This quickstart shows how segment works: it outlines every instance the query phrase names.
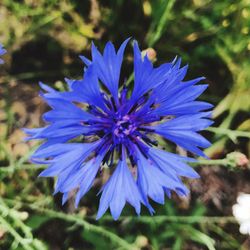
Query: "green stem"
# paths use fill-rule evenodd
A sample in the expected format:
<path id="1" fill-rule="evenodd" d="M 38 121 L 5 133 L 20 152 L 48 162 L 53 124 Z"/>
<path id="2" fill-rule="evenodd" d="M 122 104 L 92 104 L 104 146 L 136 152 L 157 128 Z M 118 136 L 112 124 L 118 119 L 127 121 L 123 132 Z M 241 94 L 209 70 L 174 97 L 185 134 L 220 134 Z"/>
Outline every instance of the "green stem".
<path id="1" fill-rule="evenodd" d="M 16 226 L 20 228 L 23 232 L 26 238 L 31 240 L 31 241 L 33 240 L 33 236 L 29 227 L 26 226 L 20 218 L 19 212 L 13 209 L 10 209 L 5 203 L 1 197 L 0 198 L 0 212 L 2 215 L 3 216 L 9 216 L 14 222 Z"/>
<path id="2" fill-rule="evenodd" d="M 147 223 L 156 222 L 158 223 L 166 221 L 170 222 L 189 223 L 199 223 L 206 224 L 223 223 L 221 224 L 228 223 L 238 223 L 233 216 L 226 216 L 222 217 L 216 216 L 174 216 L 158 215 L 156 216 L 137 216 L 139 217 L 131 216 L 120 216 L 119 220 L 133 220 L 133 222 L 143 222 Z M 87 227 L 92 229 L 92 226 L 99 228 L 98 226 L 91 224 L 84 220 L 80 216 L 72 214 L 67 214 L 38 206 L 33 204 L 24 203 L 19 201 L 4 198 L 5 202 L 9 204 L 18 206 L 27 207 L 38 212 L 45 213 L 49 216 L 56 217 L 68 221 L 75 222 L 79 224 Z M 112 216 L 104 216 L 102 220 L 113 220 Z M 89 219 L 93 220 L 95 217 L 85 217 L 85 219 Z M 102 233 L 103 229 L 96 231 Z M 109 238 L 111 236 L 106 236 Z M 96 228 L 94 228 L 95 232 Z"/>
<path id="3" fill-rule="evenodd" d="M 216 127 L 218 128 L 214 127 L 210 127 L 208 128 L 207 129 L 207 130 L 214 133 L 226 135 L 231 138 L 242 137 L 250 138 L 250 132 L 245 131 L 233 130 L 224 128 Z"/>
<path id="4" fill-rule="evenodd" d="M 227 166 L 228 164 L 228 159 L 224 158 L 226 159 L 220 159 L 210 160 L 202 159 L 195 162 L 190 162 L 189 164 L 195 167 L 195 166 L 206 165 L 210 165 L 219 166 L 217 165 Z"/>
<path id="5" fill-rule="evenodd" d="M 30 239 L 25 239 L 21 237 L 19 233 L 17 233 L 13 227 L 9 224 L 7 220 L 6 220 L 2 217 L 0 215 L 0 221 L 1 227 L 2 225 L 4 229 L 5 229 L 13 236 L 15 240 L 23 246 L 23 249 L 28 250 L 34 250 L 34 248 L 30 247 L 28 243 L 28 240 Z"/>
<path id="6" fill-rule="evenodd" d="M 167 4 L 166 5 L 165 9 L 162 16 L 161 17 L 156 28 L 156 31 L 152 33 L 149 37 L 148 42 L 149 47 L 153 47 L 155 43 L 159 40 L 163 32 L 163 29 L 166 28 L 170 13 L 174 5 L 175 1 L 176 0 L 168 0 Z"/>
<path id="7" fill-rule="evenodd" d="M 22 245 L 25 250 L 32 250 L 37 249 L 32 247 L 33 243 L 33 236 L 31 232 L 30 228 L 25 225 L 18 216 L 19 216 L 18 211 L 9 208 L 1 197 L 0 198 L 0 223 L 14 238 L 17 243 Z M 15 226 L 21 229 L 24 234 L 25 238 L 22 237 L 16 230 L 4 217 L 8 217 L 7 216 L 12 220 Z"/>
<path id="8" fill-rule="evenodd" d="M 224 240 L 225 238 L 225 242 L 227 246 L 227 248 L 232 249 L 239 249 L 239 244 L 238 242 L 234 237 L 223 230 L 222 227 L 219 226 L 215 224 L 211 224 L 210 223 L 209 228 L 218 235 L 222 237 Z"/>
<path id="9" fill-rule="evenodd" d="M 18 170 L 39 170 L 44 169 L 48 166 L 44 165 L 39 165 L 39 166 L 32 164 L 25 164 L 21 166 L 18 166 L 12 165 L 5 167 L 0 167 L 0 173 L 13 173 Z"/>
<path id="10" fill-rule="evenodd" d="M 214 216 L 215 217 L 209 216 L 171 216 L 161 215 L 157 215 L 155 216 L 140 216 L 136 218 L 132 216 L 122 216 L 121 215 L 120 220 L 126 219 L 127 220 L 133 220 L 133 222 L 140 222 L 149 223 L 156 222 L 154 223 L 171 222 L 184 223 L 191 224 L 195 223 L 206 224 L 214 224 L 219 223 L 217 224 L 232 223 L 237 223 L 237 222 L 233 216 L 226 216 L 222 217 Z M 112 216 L 106 216 L 102 218 L 104 219 L 102 220 L 112 220 Z"/>
<path id="11" fill-rule="evenodd" d="M 129 86 L 129 85 L 134 79 L 134 73 L 130 74 L 130 75 L 126 82 L 126 85 Z"/>
<path id="12" fill-rule="evenodd" d="M 113 242 L 120 246 L 123 249 L 132 250 L 136 250 L 137 248 L 133 245 L 129 243 L 110 231 L 107 230 L 99 226 L 90 223 L 86 221 L 81 217 L 77 215 L 70 214 L 66 214 L 61 212 L 52 210 L 50 209 L 38 207 L 32 204 L 26 204 L 18 201 L 7 199 L 5 199 L 6 203 L 8 203 L 14 205 L 18 205 L 26 207 L 28 207 L 31 209 L 47 215 L 47 216 L 64 220 L 70 222 L 72 222 L 76 224 L 85 228 L 86 229 L 91 231 L 102 235 L 109 239 Z"/>
<path id="13" fill-rule="evenodd" d="M 164 221 L 180 222 L 185 223 L 193 223 L 195 222 L 205 224 L 213 224 L 217 223 L 221 224 L 228 223 L 237 223 L 237 222 L 233 216 L 227 216 L 221 217 L 217 216 L 211 217 L 213 216 L 167 216 L 169 217 L 163 216 L 158 216 L 155 220 L 159 222 Z M 145 221 L 149 219 L 150 218 L 142 218 L 142 222 L 144 219 Z"/>

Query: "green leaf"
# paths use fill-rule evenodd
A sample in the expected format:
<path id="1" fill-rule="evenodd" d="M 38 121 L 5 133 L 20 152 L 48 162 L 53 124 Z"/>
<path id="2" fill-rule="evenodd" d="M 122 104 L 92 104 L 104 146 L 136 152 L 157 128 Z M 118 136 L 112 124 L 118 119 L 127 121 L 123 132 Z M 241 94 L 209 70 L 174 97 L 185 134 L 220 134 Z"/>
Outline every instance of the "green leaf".
<path id="1" fill-rule="evenodd" d="M 191 239 L 195 242 L 199 243 L 203 245 L 206 245 L 209 250 L 216 250 L 215 247 L 215 242 L 211 237 L 200 231 L 196 229 L 192 228 L 190 228 L 188 233 L 189 233 Z"/>

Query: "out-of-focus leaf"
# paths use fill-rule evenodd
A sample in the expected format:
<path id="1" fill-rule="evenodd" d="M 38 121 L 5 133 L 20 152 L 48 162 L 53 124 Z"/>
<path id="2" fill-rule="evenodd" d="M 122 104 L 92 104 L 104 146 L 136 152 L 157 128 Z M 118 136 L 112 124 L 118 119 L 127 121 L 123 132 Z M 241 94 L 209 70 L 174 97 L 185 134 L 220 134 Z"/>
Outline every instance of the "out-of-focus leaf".
<path id="1" fill-rule="evenodd" d="M 189 231 L 190 239 L 191 239 L 195 242 L 197 242 L 203 245 L 206 245 L 209 250 L 216 250 L 215 247 L 215 241 L 209 236 L 204 233 L 203 233 L 200 231 L 193 228 L 190 228 Z"/>
<path id="2" fill-rule="evenodd" d="M 45 215 L 41 216 L 43 215 L 35 215 L 37 214 L 30 216 L 29 219 L 28 219 L 26 224 L 33 229 L 37 229 L 43 224 L 49 220 L 51 219 Z"/>

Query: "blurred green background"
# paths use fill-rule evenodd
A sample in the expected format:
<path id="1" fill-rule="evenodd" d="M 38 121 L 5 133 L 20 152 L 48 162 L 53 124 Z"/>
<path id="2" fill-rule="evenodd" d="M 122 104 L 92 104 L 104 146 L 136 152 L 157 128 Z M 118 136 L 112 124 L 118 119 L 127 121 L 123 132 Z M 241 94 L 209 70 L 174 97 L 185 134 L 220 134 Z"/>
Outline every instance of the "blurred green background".
<path id="1" fill-rule="evenodd" d="M 239 192 L 250 193 L 249 141 L 250 135 L 250 0 L 168 0 L 140 0 L 98 0 L 0 0 L 0 41 L 9 52 L 4 56 L 5 64 L 0 66 L 0 249 L 46 250 L 123 249 L 160 249 L 187 250 L 210 249 L 250 249 L 250 240 L 238 232 L 238 225 L 232 215 L 232 207 Z M 41 80 L 60 89 L 64 88 L 63 77 L 80 78 L 84 70 L 78 54 L 90 55 L 91 40 L 95 42 L 101 50 L 109 39 L 118 47 L 123 40 L 130 36 L 138 41 L 142 49 L 152 48 L 157 52 L 156 65 L 171 60 L 177 55 L 182 57 L 184 64 L 189 64 L 188 78 L 204 75 L 210 87 L 201 98 L 214 104 L 213 117 L 215 121 L 214 126 L 203 133 L 212 142 L 212 146 L 205 151 L 213 160 L 199 160 L 195 167 L 202 177 L 198 180 L 186 180 L 187 185 L 191 190 L 190 196 L 184 199 L 174 196 L 173 200 L 167 200 L 165 206 L 155 205 L 156 215 L 152 218 L 144 209 L 141 217 L 136 217 L 129 207 L 125 209 L 119 221 L 114 222 L 108 214 L 99 221 L 94 220 L 98 205 L 96 194 L 101 184 L 108 177 L 105 173 L 103 178 L 98 179 L 96 185 L 82 201 L 79 209 L 75 210 L 71 201 L 62 208 L 60 195 L 52 196 L 54 180 L 38 178 L 39 170 L 27 161 L 37 144 L 23 141 L 24 135 L 20 128 L 25 127 L 37 127 L 43 125 L 40 116 L 47 109 L 38 96 L 38 81 Z M 132 49 L 128 47 L 125 58 L 124 76 L 128 76 L 132 69 Z M 179 152 L 180 148 L 170 149 Z"/>

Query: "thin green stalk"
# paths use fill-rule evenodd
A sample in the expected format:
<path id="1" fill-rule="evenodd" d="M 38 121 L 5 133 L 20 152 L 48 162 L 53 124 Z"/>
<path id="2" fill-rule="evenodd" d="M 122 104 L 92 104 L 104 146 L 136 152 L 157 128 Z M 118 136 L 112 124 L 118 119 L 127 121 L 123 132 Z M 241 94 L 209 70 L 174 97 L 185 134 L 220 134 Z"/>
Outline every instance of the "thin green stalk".
<path id="1" fill-rule="evenodd" d="M 133 220 L 133 222 L 140 222 L 151 223 L 152 221 L 157 223 L 166 221 L 171 222 L 190 223 L 190 224 L 194 223 L 211 224 L 217 223 L 221 224 L 230 223 L 238 223 L 233 216 L 226 216 L 222 217 L 218 216 L 175 216 L 157 215 L 155 216 L 137 216 L 139 217 L 131 216 L 120 216 L 119 220 Z M 76 222 L 80 222 L 80 225 L 86 226 L 92 225 L 90 226 L 98 227 L 98 226 L 91 224 L 78 215 L 71 214 L 67 214 L 38 206 L 33 204 L 25 203 L 11 199 L 5 199 L 4 199 L 7 204 L 19 206 L 26 207 L 38 212 L 45 213 L 49 216 L 60 218 L 69 221 Z M 105 216 L 101 219 L 106 220 L 113 220 L 112 216 Z M 90 219 L 92 220 L 96 218 L 92 217 L 85 217 L 85 219 Z M 102 232 L 103 230 L 97 231 Z"/>
<path id="2" fill-rule="evenodd" d="M 5 199 L 6 203 L 8 203 L 12 205 L 18 205 L 22 206 L 27 207 L 40 213 L 46 214 L 47 216 L 64 220 L 70 222 L 72 222 L 76 224 L 85 228 L 86 229 L 91 231 L 102 235 L 109 239 L 113 242 L 115 243 L 123 249 L 132 250 L 136 250 L 137 248 L 133 245 L 124 240 L 115 234 L 99 226 L 90 223 L 85 220 L 81 217 L 77 215 L 71 214 L 66 214 L 58 211 L 50 210 L 52 209 L 43 208 L 36 206 L 32 204 L 26 204 L 18 201 L 7 199 Z"/>
<path id="3" fill-rule="evenodd" d="M 237 130 L 233 130 L 219 127 L 210 127 L 206 129 L 209 131 L 217 134 L 219 134 L 226 135 L 234 140 L 238 137 L 243 137 L 250 138 L 250 132 Z"/>
<path id="4" fill-rule="evenodd" d="M 0 221 L 1 227 L 2 225 L 4 229 L 5 229 L 13 236 L 16 241 L 22 245 L 23 249 L 28 250 L 34 250 L 34 248 L 29 246 L 30 239 L 26 239 L 22 238 L 22 236 L 17 232 L 15 230 L 8 222 L 8 221 L 4 219 L 4 218 L 0 216 Z"/>
<path id="5" fill-rule="evenodd" d="M 29 227 L 26 226 L 19 217 L 20 217 L 19 212 L 15 210 L 9 208 L 5 203 L 1 197 L 0 198 L 0 212 L 2 215 L 3 216 L 9 216 L 14 222 L 16 226 L 20 228 L 23 232 L 26 238 L 33 239 L 33 236 Z"/>
<path id="6" fill-rule="evenodd" d="M 134 73 L 130 74 L 130 75 L 125 84 L 128 86 L 129 86 L 129 85 L 134 79 Z"/>
<path id="7" fill-rule="evenodd" d="M 168 0 L 167 4 L 166 5 L 165 9 L 162 16 L 161 17 L 156 28 L 155 32 L 153 32 L 149 35 L 148 42 L 149 47 L 155 46 L 154 45 L 160 38 L 163 32 L 163 29 L 166 28 L 170 13 L 173 7 L 176 0 Z"/>
<path id="8" fill-rule="evenodd" d="M 233 216 L 226 216 L 222 217 L 216 216 L 176 216 L 160 215 L 156 215 L 154 216 L 138 216 L 137 218 L 133 216 L 122 216 L 121 215 L 120 220 L 125 220 L 123 219 L 129 220 L 133 220 L 133 222 L 139 222 L 149 223 L 156 222 L 154 223 L 170 222 L 174 222 L 190 224 L 198 223 L 203 224 L 218 224 L 233 223 L 237 223 L 237 222 Z M 103 220 L 111 220 L 114 219 L 110 216 L 105 216 L 104 215 Z"/>
<path id="9" fill-rule="evenodd" d="M 60 212 L 47 209 L 44 209 L 43 212 L 47 214 L 46 215 L 56 218 L 62 219 L 69 222 L 73 222 L 77 224 L 78 225 L 82 226 L 88 230 L 102 235 L 109 239 L 113 242 L 120 246 L 123 249 L 129 249 L 127 250 L 137 249 L 136 247 L 129 243 L 110 231 L 107 230 L 99 226 L 97 226 L 88 222 L 84 220 L 79 216 L 69 214 L 65 214 Z"/>
<path id="10" fill-rule="evenodd" d="M 18 170 L 39 170 L 44 169 L 48 166 L 44 165 L 41 165 L 37 166 L 39 165 L 29 164 L 25 164 L 20 166 L 12 165 L 4 167 L 0 167 L 0 173 L 13 173 Z"/>
<path id="11" fill-rule="evenodd" d="M 227 158 L 223 158 L 225 159 L 218 159 L 210 160 L 202 159 L 195 162 L 190 162 L 189 164 L 195 167 L 197 166 L 204 165 L 218 166 L 218 165 L 222 166 L 226 166 L 229 165 L 229 162 Z"/>
<path id="12" fill-rule="evenodd" d="M 32 79 L 38 77 L 52 77 L 57 76 L 57 75 L 62 72 L 56 71 L 42 71 L 38 72 L 26 72 L 14 75 L 1 77 L 0 79 L 0 83 L 4 83 L 7 82 L 11 80 L 25 80 Z"/>
<path id="13" fill-rule="evenodd" d="M 18 212 L 18 211 L 9 208 L 1 197 L 0 198 L 0 224 L 13 236 L 16 241 L 22 245 L 25 250 L 32 250 L 37 249 L 32 247 L 31 246 L 33 242 L 33 236 L 29 227 L 26 226 L 19 217 Z M 24 239 L 16 230 L 4 217 L 8 217 L 7 216 L 12 220 L 15 226 L 21 229 L 25 237 Z"/>
<path id="14" fill-rule="evenodd" d="M 39 146 L 39 144 L 35 144 L 37 145 L 33 146 L 31 150 L 30 150 L 25 154 L 15 163 L 15 167 L 19 168 L 17 167 L 21 168 L 24 162 L 26 162 L 37 149 Z"/>
<path id="15" fill-rule="evenodd" d="M 238 242 L 234 237 L 223 230 L 222 227 L 219 226 L 215 224 L 211 224 L 209 227 L 210 229 L 218 235 L 222 237 L 222 238 L 226 240 L 225 242 L 227 243 L 227 247 L 231 248 L 238 249 L 240 245 L 239 244 Z"/>

